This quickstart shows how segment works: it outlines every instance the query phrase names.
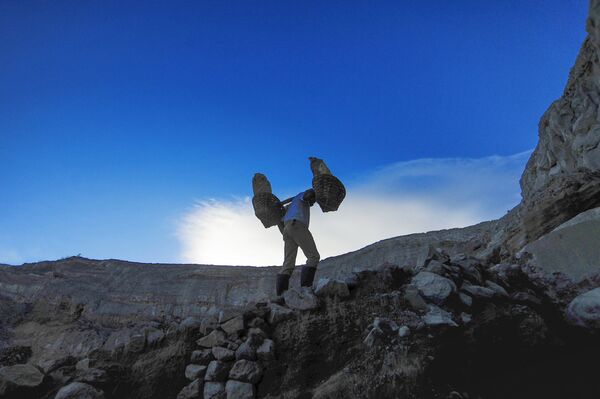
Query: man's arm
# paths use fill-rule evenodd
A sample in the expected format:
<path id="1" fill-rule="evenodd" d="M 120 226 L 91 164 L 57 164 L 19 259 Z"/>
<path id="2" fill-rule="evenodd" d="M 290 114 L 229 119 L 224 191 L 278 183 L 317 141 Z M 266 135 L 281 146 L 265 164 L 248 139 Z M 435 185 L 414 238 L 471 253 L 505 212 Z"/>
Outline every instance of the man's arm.
<path id="1" fill-rule="evenodd" d="M 291 197 L 287 199 L 286 199 L 282 201 L 281 200 L 281 205 L 284 205 L 290 203 L 293 199 L 295 197 Z"/>

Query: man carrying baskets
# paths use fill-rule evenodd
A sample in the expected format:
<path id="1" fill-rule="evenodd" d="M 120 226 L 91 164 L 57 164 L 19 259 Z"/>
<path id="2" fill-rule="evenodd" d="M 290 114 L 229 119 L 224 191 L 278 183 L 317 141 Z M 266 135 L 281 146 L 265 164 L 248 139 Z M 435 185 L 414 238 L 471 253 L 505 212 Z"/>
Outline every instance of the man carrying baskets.
<path id="1" fill-rule="evenodd" d="M 308 287 L 312 286 L 317 265 L 320 259 L 320 255 L 317 249 L 312 235 L 309 230 L 310 214 L 310 207 L 314 205 L 316 201 L 315 191 L 310 189 L 300 193 L 294 197 L 282 202 L 282 204 L 290 203 L 286 208 L 285 214 L 278 226 L 283 236 L 284 244 L 284 260 L 281 273 L 277 274 L 276 287 L 276 291 L 278 296 L 288 289 L 290 276 L 293 272 L 295 266 L 298 249 L 300 247 L 307 259 L 306 265 L 302 267 L 300 281 L 302 286 Z"/>

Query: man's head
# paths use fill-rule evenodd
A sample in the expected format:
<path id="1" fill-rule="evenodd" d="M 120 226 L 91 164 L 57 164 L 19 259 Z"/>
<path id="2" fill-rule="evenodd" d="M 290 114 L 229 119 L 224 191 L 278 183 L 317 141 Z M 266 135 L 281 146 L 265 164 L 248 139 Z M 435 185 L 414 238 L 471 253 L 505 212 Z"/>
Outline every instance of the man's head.
<path id="1" fill-rule="evenodd" d="M 303 199 L 311 206 L 313 206 L 316 201 L 316 195 L 314 190 L 313 189 L 309 189 L 304 192 L 304 194 Z"/>

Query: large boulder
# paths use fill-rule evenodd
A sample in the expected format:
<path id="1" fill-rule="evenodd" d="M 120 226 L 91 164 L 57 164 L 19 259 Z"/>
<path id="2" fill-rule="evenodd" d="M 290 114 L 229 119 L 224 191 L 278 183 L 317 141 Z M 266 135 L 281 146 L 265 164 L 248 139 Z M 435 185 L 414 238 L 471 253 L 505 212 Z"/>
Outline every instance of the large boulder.
<path id="1" fill-rule="evenodd" d="M 2 397 L 10 392 L 14 393 L 23 392 L 31 392 L 42 384 L 45 376 L 35 367 L 29 364 L 18 364 L 0 368 L 0 397 Z"/>
<path id="2" fill-rule="evenodd" d="M 456 291 L 456 286 L 452 280 L 430 272 L 423 271 L 414 276 L 411 283 L 416 287 L 421 295 L 426 299 L 436 304 L 443 304 L 451 294 Z"/>
<path id="3" fill-rule="evenodd" d="M 429 305 L 429 309 L 427 313 L 423 316 L 423 320 L 426 325 L 431 326 L 442 326 L 442 325 L 455 327 L 459 326 L 454 321 L 450 313 L 434 305 Z"/>
<path id="4" fill-rule="evenodd" d="M 324 297 L 337 297 L 344 298 L 349 296 L 350 294 L 348 286 L 344 281 L 337 280 L 325 278 L 321 278 L 316 283 L 314 292 L 317 296 Z"/>
<path id="5" fill-rule="evenodd" d="M 226 384 L 226 391 L 227 399 L 253 399 L 255 396 L 254 385 L 249 383 L 242 382 L 238 381 L 230 380 Z"/>
<path id="6" fill-rule="evenodd" d="M 213 330 L 212 332 L 196 341 L 198 345 L 205 348 L 210 348 L 222 345 L 226 343 L 227 339 L 226 335 L 223 331 L 219 330 Z"/>
<path id="7" fill-rule="evenodd" d="M 595 208 L 582 213 L 562 224 L 549 233 L 526 246 L 523 251 L 528 253 L 532 256 L 531 263 L 541 269 L 549 273 L 560 272 L 566 275 L 574 281 L 578 282 L 591 275 L 600 273 L 600 208 Z"/>
<path id="8" fill-rule="evenodd" d="M 600 287 L 599 287 L 582 294 L 572 300 L 567 309 L 567 318 L 573 323 L 580 326 L 590 328 L 600 328 Z"/>
<path id="9" fill-rule="evenodd" d="M 83 383 L 78 382 L 74 382 L 61 388 L 56 395 L 54 399 L 104 399 L 104 393 L 90 385 Z"/>
<path id="10" fill-rule="evenodd" d="M 290 288 L 284 292 L 283 297 L 287 306 L 293 309 L 302 310 L 309 310 L 317 308 L 319 305 L 318 298 L 314 294 L 311 288 L 307 287 L 303 287 L 299 288 Z"/>
<path id="11" fill-rule="evenodd" d="M 214 360 L 209 364 L 205 374 L 205 380 L 210 381 L 217 382 L 226 380 L 228 374 L 231 367 L 231 363 L 228 363 Z"/>
<path id="12" fill-rule="evenodd" d="M 235 380 L 255 384 L 259 382 L 262 376 L 262 369 L 260 365 L 256 362 L 245 360 L 238 360 L 231 369 L 229 373 L 229 378 Z"/>
<path id="13" fill-rule="evenodd" d="M 207 382 L 204 384 L 203 399 L 226 399 L 225 383 L 221 382 Z"/>

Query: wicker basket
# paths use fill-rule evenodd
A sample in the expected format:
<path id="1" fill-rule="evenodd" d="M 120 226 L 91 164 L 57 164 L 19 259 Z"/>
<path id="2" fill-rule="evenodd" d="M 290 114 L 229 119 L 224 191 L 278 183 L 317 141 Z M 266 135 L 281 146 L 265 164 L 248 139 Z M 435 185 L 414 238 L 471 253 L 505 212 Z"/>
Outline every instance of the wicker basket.
<path id="1" fill-rule="evenodd" d="M 345 187 L 339 179 L 332 175 L 326 174 L 321 174 L 313 178 L 312 183 L 316 196 L 316 200 L 323 212 L 336 211 L 339 207 L 345 197 L 346 193 Z"/>
<path id="2" fill-rule="evenodd" d="M 262 222 L 265 228 L 268 228 L 277 225 L 281 220 L 284 214 L 283 206 L 278 198 L 274 194 L 262 192 L 255 195 L 252 200 L 253 205 L 256 217 Z"/>

